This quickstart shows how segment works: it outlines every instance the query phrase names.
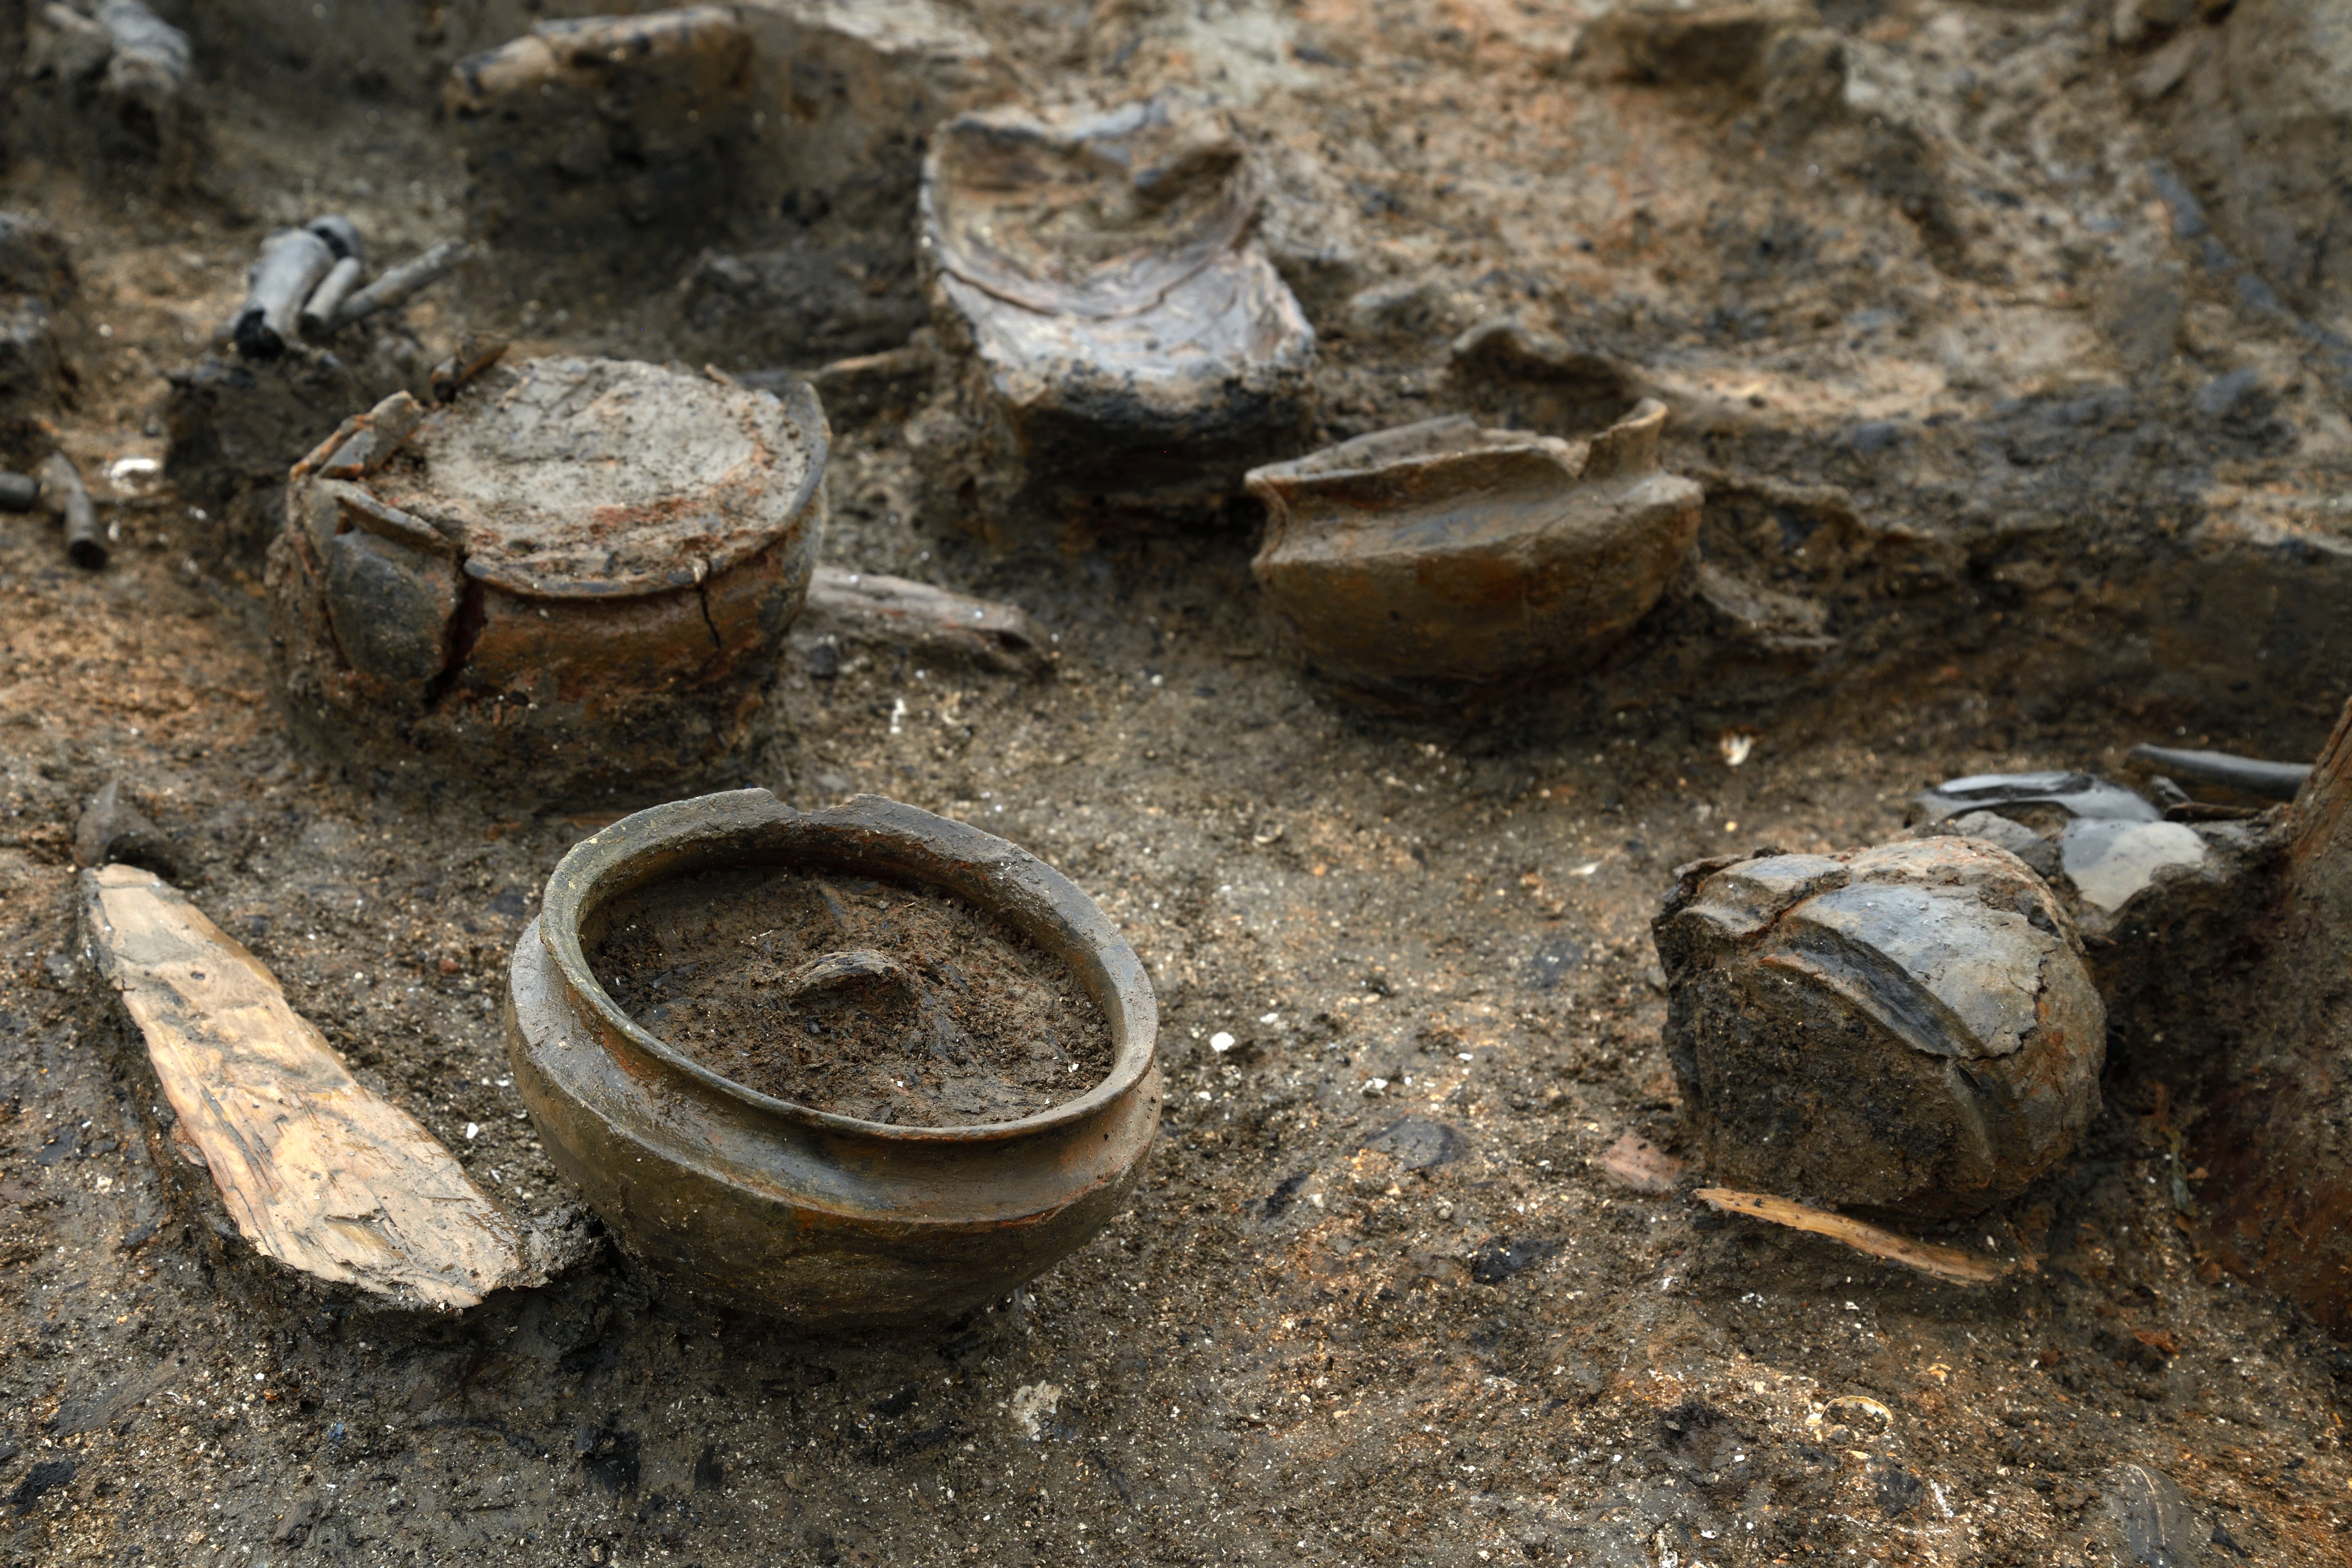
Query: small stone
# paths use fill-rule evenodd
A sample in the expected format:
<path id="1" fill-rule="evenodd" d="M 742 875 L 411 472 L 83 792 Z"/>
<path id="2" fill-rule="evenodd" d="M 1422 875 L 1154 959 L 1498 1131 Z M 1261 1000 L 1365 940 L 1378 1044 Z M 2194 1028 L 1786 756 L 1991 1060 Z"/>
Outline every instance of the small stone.
<path id="1" fill-rule="evenodd" d="M 1965 838 L 1937 837 L 1837 856 L 1784 855 L 1700 862 L 1685 868 L 1654 930 L 1670 983 L 1666 1046 L 1711 1176 L 1727 1185 L 1822 1202 L 1936 1215 L 1974 1212 L 2021 1190 L 2070 1150 L 2096 1110 L 2106 1019 L 2070 919 L 2049 888 L 2009 855 Z"/>
<path id="2" fill-rule="evenodd" d="M 117 778 L 111 780 L 92 797 L 77 821 L 74 837 L 75 865 L 84 869 L 116 863 L 138 866 L 175 882 L 181 876 L 181 856 L 171 838 L 138 808 Z"/>
<path id="3" fill-rule="evenodd" d="M 1450 1125 L 1418 1117 L 1407 1117 L 1382 1129 L 1360 1145 L 1361 1149 L 1391 1156 L 1402 1170 L 1424 1169 L 1458 1160 L 1465 1145 L 1462 1135 Z"/>
<path id="4" fill-rule="evenodd" d="M 2078 818 L 2065 826 L 2057 844 L 2065 877 L 2084 902 L 2105 912 L 2117 910 L 2155 881 L 2158 872 L 2166 867 L 2193 867 L 2203 863 L 2207 854 L 2204 841 L 2191 826 L 2175 822 L 2130 823 Z"/>
<path id="5" fill-rule="evenodd" d="M 2269 413 L 2274 400 L 2257 370 L 2248 366 L 2213 377 L 2191 395 L 2191 405 L 2199 415 L 2221 426 L 2257 423 Z"/>
<path id="6" fill-rule="evenodd" d="M 1840 444 L 1849 450 L 1863 456 L 1875 456 L 1892 449 L 1901 442 L 1904 432 L 1900 422 L 1892 420 L 1872 420 L 1859 423 L 1847 429 L 1840 438 Z"/>
<path id="7" fill-rule="evenodd" d="M 2061 869 L 2058 850 L 2050 840 L 2026 825 L 1989 811 L 1973 811 L 1943 820 L 1930 830 L 1933 834 L 1955 836 L 1993 844 L 2016 857 L 2046 879 L 2055 878 Z"/>
<path id="8" fill-rule="evenodd" d="M 2204 1535 L 2189 1501 L 2170 1478 L 2160 1471 L 2134 1462 L 2114 1466 L 2099 1479 L 2099 1503 L 2088 1522 L 2110 1560 L 2129 1568 L 2198 1568 L 2205 1560 L 2201 1541 Z"/>

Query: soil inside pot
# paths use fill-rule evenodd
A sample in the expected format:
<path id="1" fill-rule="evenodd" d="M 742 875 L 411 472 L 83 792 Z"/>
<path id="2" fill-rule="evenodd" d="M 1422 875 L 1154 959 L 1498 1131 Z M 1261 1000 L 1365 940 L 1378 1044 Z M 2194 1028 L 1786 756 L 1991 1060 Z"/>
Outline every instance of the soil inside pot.
<path id="1" fill-rule="evenodd" d="M 800 1105 L 885 1123 L 936 1127 L 998 1122 L 1032 1115 L 1093 1088 L 1108 1071 L 1114 1052 L 1107 1018 L 1066 967 L 1004 923 L 948 896 L 854 877 L 817 875 L 782 867 L 745 867 L 699 873 L 644 889 L 617 907 L 590 961 L 601 984 L 635 1021 L 700 1064 L 746 1087 Z"/>

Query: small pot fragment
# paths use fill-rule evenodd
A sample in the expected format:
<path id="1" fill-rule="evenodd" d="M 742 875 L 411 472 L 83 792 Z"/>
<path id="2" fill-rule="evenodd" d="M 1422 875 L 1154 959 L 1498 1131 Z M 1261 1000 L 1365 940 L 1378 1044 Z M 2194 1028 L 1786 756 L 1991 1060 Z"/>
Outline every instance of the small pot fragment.
<path id="1" fill-rule="evenodd" d="M 272 552 L 269 582 L 281 675 L 295 719 L 338 747 L 388 748 L 404 764 L 483 781 L 511 795 L 552 800 L 671 785 L 720 763 L 741 737 L 804 593 L 822 530 L 827 430 L 814 395 L 798 386 L 779 396 L 650 364 L 552 357 L 490 367 L 431 412 L 403 393 L 344 425 L 292 470 L 286 526 Z"/>
<path id="2" fill-rule="evenodd" d="M 2073 897 L 2087 934 L 2101 936 L 2113 917 L 2157 880 L 2166 868 L 2198 868 L 2207 860 L 2207 845 L 2195 828 L 2180 821 L 2165 820 L 2155 805 L 2127 788 L 2088 773 L 2050 771 L 2022 773 L 1977 775 L 1948 781 L 1916 796 L 1910 815 L 1924 823 L 1922 835 L 1954 835 L 1998 843 Z"/>
<path id="3" fill-rule="evenodd" d="M 908 432 L 930 489 L 949 513 L 1001 517 L 1024 498 L 1095 498 L 1149 508 L 1198 506 L 1236 493 L 1244 469 L 1299 443 L 1308 422 L 1315 334 L 1254 234 L 1260 197 L 1244 146 L 1221 121 L 1181 116 L 1150 101 L 1076 121 L 1046 121 L 1012 111 L 965 113 L 939 130 L 926 163 L 921 202 L 925 255 L 941 339 L 970 363 L 958 395 Z"/>
<path id="4" fill-rule="evenodd" d="M 1659 468 L 1656 441 L 1666 410 L 1653 399 L 1589 442 L 1481 427 L 1457 416 L 1365 436 L 1300 459 L 1253 470 L 1247 485 L 1268 509 L 1268 532 L 1252 568 L 1270 600 L 1297 629 L 1314 668 L 1338 685 L 1384 701 L 1439 707 L 1535 677 L 1591 668 L 1652 608 L 1691 549 L 1699 526 L 1701 487 Z"/>
<path id="5" fill-rule="evenodd" d="M 706 1301 L 834 1329 L 942 1321 L 1000 1298 L 1085 1243 L 1128 1199 L 1158 1127 L 1162 1090 L 1154 1060 L 1157 1005 L 1139 960 L 1090 899 L 1033 855 L 978 829 L 871 795 L 804 816 L 758 789 L 655 806 L 605 828 L 568 853 L 548 882 L 541 917 L 522 932 L 510 969 L 508 1033 L 517 1086 L 553 1159 L 632 1256 Z M 1066 966 L 1108 1021 L 1113 1052 L 1109 1074 L 1069 1100 L 1013 1121 L 944 1126 L 884 1124 L 791 1103 L 743 1087 L 667 1044 L 628 1016 L 597 981 L 588 957 L 629 895 L 669 879 L 750 865 L 866 876 L 953 897 L 1005 923 Z M 835 966 L 874 955 L 835 954 Z"/>
<path id="6" fill-rule="evenodd" d="M 2047 886 L 2007 852 L 1970 840 L 1941 837 L 1840 855 L 1771 855 L 1703 861 L 1685 868 L 1654 930 L 1668 981 L 1667 1049 L 1712 1178 L 1737 1187 L 1926 1216 L 1973 1213 L 2021 1191 L 2072 1149 L 2097 1110 L 2106 1016 L 2072 922 Z"/>
<path id="7" fill-rule="evenodd" d="M 135 177 L 142 189 L 151 189 L 159 175 L 165 185 L 178 184 L 194 172 L 203 146 L 201 118 L 190 94 L 194 53 L 188 34 L 160 18 L 142 0 L 100 0 L 94 5 L 50 4 L 21 7 L 22 59 L 11 61 L 11 92 L 23 96 L 24 112 L 16 118 L 16 154 L 77 163 L 112 177 Z"/>

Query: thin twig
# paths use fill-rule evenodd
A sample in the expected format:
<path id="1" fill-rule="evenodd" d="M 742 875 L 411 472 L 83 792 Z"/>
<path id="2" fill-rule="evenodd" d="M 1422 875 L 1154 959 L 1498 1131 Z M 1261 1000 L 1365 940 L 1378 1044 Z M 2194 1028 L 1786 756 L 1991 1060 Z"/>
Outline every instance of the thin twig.
<path id="1" fill-rule="evenodd" d="M 2032 1272 L 2035 1267 L 2031 1256 L 2007 1264 L 1987 1259 L 1958 1248 L 1916 1241 L 1858 1220 L 1773 1195 L 1720 1188 L 1700 1188 L 1694 1195 L 1721 1212 L 1736 1213 L 1836 1240 L 1868 1256 L 1900 1264 L 1949 1283 L 1972 1286 L 1990 1284 L 2012 1272 Z"/>

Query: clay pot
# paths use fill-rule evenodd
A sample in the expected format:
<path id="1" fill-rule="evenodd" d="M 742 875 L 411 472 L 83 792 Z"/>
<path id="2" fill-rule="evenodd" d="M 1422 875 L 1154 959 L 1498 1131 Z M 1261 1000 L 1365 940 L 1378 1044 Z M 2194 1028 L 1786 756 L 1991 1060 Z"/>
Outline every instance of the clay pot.
<path id="1" fill-rule="evenodd" d="M 1656 441 L 1666 410 L 1648 399 L 1591 442 L 1482 428 L 1458 416 L 1369 435 L 1299 459 L 1252 470 L 1246 482 L 1268 510 L 1267 537 L 1252 567 L 1267 597 L 1296 627 L 1314 668 L 1343 688 L 1413 705 L 1440 704 L 1541 675 L 1589 668 L 1651 608 L 1693 545 L 1699 523 L 1700 486 L 1659 469 Z"/>
<path id="2" fill-rule="evenodd" d="M 2045 883 L 2004 849 L 1966 838 L 1934 837 L 1841 855 L 1784 854 L 1705 860 L 1685 867 L 1653 929 L 1669 988 L 1664 1042 L 1712 1179 L 1735 1188 L 1927 1215 L 1969 1214 L 2016 1194 L 2071 1151 L 2098 1110 L 2106 1018 L 2075 928 Z"/>
<path id="3" fill-rule="evenodd" d="M 497 366 L 431 412 L 400 394 L 350 422 L 295 468 L 269 575 L 275 652 L 294 720 L 340 753 L 480 780 L 509 800 L 583 799 L 662 791 L 708 776 L 744 735 L 805 593 L 823 527 L 828 429 L 814 392 L 795 383 L 776 395 L 648 363 L 562 357 Z"/>
<path id="4" fill-rule="evenodd" d="M 1067 879 L 1021 848 L 981 830 L 872 795 L 803 816 L 759 789 L 665 804 L 624 819 L 573 847 L 551 876 L 541 917 L 525 931 L 512 956 L 507 1031 L 517 1083 L 551 1156 L 633 1257 L 709 1302 L 833 1327 L 941 1321 L 1000 1298 L 1083 1244 L 1127 1201 L 1158 1125 L 1162 1089 L 1154 1061 L 1157 1003 L 1139 959 L 1096 905 Z M 950 894 L 1005 921 L 1068 967 L 1109 1021 L 1114 1052 L 1109 1075 L 1078 1097 L 1013 1122 L 940 1128 L 887 1125 L 809 1109 L 750 1090 L 689 1059 L 628 1018 L 597 982 L 587 962 L 617 900 L 663 879 L 751 863 L 860 874 Z"/>
<path id="5" fill-rule="evenodd" d="M 1155 100 L 1084 118 L 1041 120 L 1010 110 L 963 114 L 935 132 L 920 190 L 925 254 L 941 338 L 965 358 L 966 373 L 950 404 L 909 431 L 910 445 L 946 516 L 996 515 L 1052 497 L 1103 497 L 1124 504 L 1181 508 L 1233 495 L 1250 464 L 1297 447 L 1307 426 L 1316 335 L 1253 232 L 1260 196 L 1243 142 L 1219 119 L 1175 113 Z"/>

